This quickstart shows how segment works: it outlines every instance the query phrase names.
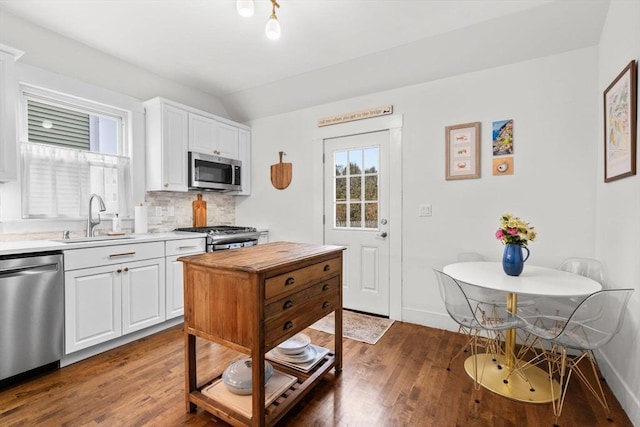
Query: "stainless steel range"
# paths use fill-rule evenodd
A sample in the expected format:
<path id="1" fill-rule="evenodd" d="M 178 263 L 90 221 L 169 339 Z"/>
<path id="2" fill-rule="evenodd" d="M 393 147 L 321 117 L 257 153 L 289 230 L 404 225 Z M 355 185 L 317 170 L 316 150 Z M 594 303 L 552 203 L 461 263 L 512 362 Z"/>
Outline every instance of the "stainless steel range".
<path id="1" fill-rule="evenodd" d="M 176 228 L 175 231 L 184 232 L 198 232 L 207 234 L 207 241 L 206 246 L 207 252 L 244 247 L 253 246 L 257 244 L 260 234 L 255 227 L 225 226 L 209 226 L 205 227 Z"/>

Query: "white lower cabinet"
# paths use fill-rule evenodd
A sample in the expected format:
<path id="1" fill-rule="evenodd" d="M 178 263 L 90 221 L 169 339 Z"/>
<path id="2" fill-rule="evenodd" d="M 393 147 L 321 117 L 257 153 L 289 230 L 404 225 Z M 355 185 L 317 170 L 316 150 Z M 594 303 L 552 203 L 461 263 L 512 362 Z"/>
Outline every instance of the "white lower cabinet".
<path id="1" fill-rule="evenodd" d="M 159 258 L 145 261 L 133 262 L 129 264 L 123 265 L 122 280 L 122 333 L 127 334 L 162 322 L 166 319 L 165 312 L 165 258 Z"/>
<path id="2" fill-rule="evenodd" d="M 175 240 L 166 241 L 165 245 L 166 261 L 166 318 L 170 319 L 184 314 L 183 264 L 182 262 L 176 260 L 181 256 L 197 254 L 205 252 L 205 238 L 189 238 L 191 239 Z"/>
<path id="3" fill-rule="evenodd" d="M 65 353 L 68 354 L 165 321 L 165 271 L 164 242 L 144 243 L 70 250 L 64 251 L 65 263 Z"/>

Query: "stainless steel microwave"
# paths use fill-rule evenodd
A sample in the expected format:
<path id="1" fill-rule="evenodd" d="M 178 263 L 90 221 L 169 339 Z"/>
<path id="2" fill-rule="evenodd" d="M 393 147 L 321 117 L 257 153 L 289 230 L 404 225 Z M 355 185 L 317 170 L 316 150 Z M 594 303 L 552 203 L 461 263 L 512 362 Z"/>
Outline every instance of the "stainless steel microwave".
<path id="1" fill-rule="evenodd" d="M 236 191 L 241 191 L 242 187 L 241 182 L 241 174 L 242 162 L 238 160 L 192 152 L 188 152 L 189 164 L 188 170 L 189 178 L 189 188 L 207 190 Z"/>

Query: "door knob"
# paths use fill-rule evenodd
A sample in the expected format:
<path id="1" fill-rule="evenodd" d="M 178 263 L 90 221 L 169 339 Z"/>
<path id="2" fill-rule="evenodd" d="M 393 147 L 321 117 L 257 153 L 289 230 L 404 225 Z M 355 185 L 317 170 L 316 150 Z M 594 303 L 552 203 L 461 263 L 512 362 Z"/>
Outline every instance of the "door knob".
<path id="1" fill-rule="evenodd" d="M 377 235 L 377 236 L 381 238 L 386 238 L 388 234 L 386 233 L 388 232 L 382 232 Z"/>

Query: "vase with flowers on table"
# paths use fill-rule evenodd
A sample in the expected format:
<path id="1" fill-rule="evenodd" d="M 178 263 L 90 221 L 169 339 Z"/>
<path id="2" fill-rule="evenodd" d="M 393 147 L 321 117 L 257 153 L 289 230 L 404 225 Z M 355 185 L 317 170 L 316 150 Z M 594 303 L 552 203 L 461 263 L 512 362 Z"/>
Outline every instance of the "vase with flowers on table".
<path id="1" fill-rule="evenodd" d="M 512 276 L 518 276 L 523 272 L 524 263 L 529 258 L 530 252 L 527 246 L 529 241 L 534 241 L 536 237 L 535 229 L 530 224 L 511 214 L 504 214 L 500 219 L 499 227 L 495 234 L 496 238 L 502 242 L 505 246 L 502 263 L 506 274 Z"/>

